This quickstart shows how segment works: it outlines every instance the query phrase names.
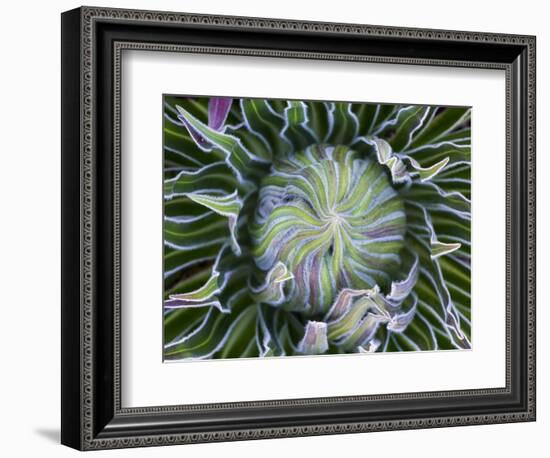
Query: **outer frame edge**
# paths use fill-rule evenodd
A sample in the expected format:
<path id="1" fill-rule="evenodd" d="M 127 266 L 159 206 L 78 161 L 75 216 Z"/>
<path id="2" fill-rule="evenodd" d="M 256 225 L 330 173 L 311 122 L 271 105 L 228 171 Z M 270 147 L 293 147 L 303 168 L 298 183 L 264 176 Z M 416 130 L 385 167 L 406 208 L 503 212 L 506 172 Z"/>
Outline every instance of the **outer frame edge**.
<path id="1" fill-rule="evenodd" d="M 242 431 L 227 431 L 218 433 L 166 435 L 111 439 L 95 439 L 91 433 L 91 408 L 86 407 L 86 402 L 93 397 L 92 388 L 85 386 L 82 393 L 82 442 L 79 448 L 86 449 L 130 447 L 182 443 L 254 439 L 373 431 L 481 424 L 500 422 L 533 421 L 536 417 L 534 402 L 534 373 L 535 273 L 534 269 L 535 255 L 535 207 L 535 120 L 535 38 L 531 36 L 426 30 L 420 29 L 290 21 L 276 19 L 246 18 L 142 11 L 120 10 L 105 8 L 83 7 L 82 11 L 82 49 L 83 53 L 82 98 L 86 107 L 92 94 L 91 76 L 87 72 L 92 69 L 92 23 L 96 18 L 133 20 L 147 22 L 177 22 L 182 23 L 200 21 L 206 25 L 221 25 L 248 28 L 297 28 L 304 31 L 321 31 L 339 33 L 354 33 L 389 36 L 400 31 L 420 39 L 439 39 L 455 41 L 486 41 L 492 43 L 526 45 L 529 51 L 527 80 L 529 125 L 528 144 L 529 163 L 526 177 L 529 181 L 527 201 L 529 219 L 528 238 L 529 275 L 528 282 L 528 312 L 529 346 L 528 388 L 532 401 L 525 412 L 432 419 L 399 420 L 375 423 L 343 424 L 294 428 L 273 428 Z M 82 162 L 84 183 L 82 196 L 84 224 L 83 257 L 91 260 L 91 229 L 85 226 L 91 224 L 92 188 L 91 139 L 86 134 L 92 131 L 92 116 L 85 106 L 82 132 L 84 156 Z M 86 313 L 91 305 L 91 265 L 87 271 L 84 261 L 84 284 L 82 288 L 85 324 L 88 320 Z M 85 363 L 83 368 L 85 377 L 87 372 Z"/>
<path id="2" fill-rule="evenodd" d="M 61 196 L 62 217 L 61 215 L 62 241 L 61 256 L 62 260 L 61 283 L 62 298 L 61 333 L 61 443 L 81 451 L 81 405 L 82 401 L 81 382 L 81 343 L 80 264 L 80 233 L 81 229 L 80 208 L 80 165 L 81 161 L 80 150 L 80 81 L 81 77 L 80 60 L 80 34 L 81 14 L 80 9 L 73 9 L 62 14 L 61 65 L 61 105 L 62 109 L 61 126 L 61 173 L 62 177 Z"/>

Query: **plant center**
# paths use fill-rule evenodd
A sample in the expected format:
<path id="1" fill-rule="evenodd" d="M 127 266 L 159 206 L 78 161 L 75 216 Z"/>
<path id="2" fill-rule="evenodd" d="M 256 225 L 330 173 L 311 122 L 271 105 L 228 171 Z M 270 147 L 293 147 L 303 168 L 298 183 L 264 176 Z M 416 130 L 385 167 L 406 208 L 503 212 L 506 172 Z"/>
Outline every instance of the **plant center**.
<path id="1" fill-rule="evenodd" d="M 295 277 L 285 284 L 286 301 L 283 307 L 313 316 L 327 312 L 341 288 L 363 289 L 378 285 L 385 288 L 391 280 L 392 275 L 400 266 L 399 253 L 402 247 L 406 224 L 403 202 L 393 188 L 385 170 L 374 160 L 365 158 L 346 146 L 312 145 L 305 150 L 274 164 L 270 174 L 262 182 L 255 217 L 251 229 L 255 262 L 261 271 L 268 272 L 277 262 L 282 262 Z"/>

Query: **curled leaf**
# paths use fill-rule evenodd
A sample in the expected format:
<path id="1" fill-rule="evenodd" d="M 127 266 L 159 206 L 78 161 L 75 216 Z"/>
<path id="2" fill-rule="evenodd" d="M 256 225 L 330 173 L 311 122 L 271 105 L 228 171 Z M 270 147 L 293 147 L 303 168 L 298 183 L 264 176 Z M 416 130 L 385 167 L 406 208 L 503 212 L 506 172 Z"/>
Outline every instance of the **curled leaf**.
<path id="1" fill-rule="evenodd" d="M 307 326 L 306 324 L 304 335 L 297 347 L 297 352 L 304 354 L 320 354 L 324 353 L 328 350 L 327 329 L 327 324 L 323 322 L 308 321 Z"/>

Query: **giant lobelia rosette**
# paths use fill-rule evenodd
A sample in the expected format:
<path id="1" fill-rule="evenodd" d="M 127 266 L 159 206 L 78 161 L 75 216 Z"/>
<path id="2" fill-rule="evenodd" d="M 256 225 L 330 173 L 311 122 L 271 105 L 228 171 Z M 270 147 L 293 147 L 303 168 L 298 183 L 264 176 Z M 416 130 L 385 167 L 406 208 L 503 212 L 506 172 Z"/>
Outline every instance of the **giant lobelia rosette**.
<path id="1" fill-rule="evenodd" d="M 165 339 L 164 360 L 325 354 L 470 348 L 470 112 L 468 108 L 333 102 L 312 102 L 254 99 L 169 97 L 165 97 L 164 128 Z"/>

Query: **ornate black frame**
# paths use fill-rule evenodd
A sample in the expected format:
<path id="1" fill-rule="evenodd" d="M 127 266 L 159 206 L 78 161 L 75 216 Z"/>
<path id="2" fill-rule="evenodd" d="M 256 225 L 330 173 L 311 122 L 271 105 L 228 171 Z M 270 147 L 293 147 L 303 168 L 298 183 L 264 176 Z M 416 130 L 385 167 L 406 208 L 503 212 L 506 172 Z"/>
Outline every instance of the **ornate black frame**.
<path id="1" fill-rule="evenodd" d="M 535 37 L 526 36 L 280 20 L 82 7 L 62 14 L 62 443 L 80 450 L 204 442 L 526 421 L 535 421 Z M 400 394 L 140 408 L 121 408 L 120 398 L 120 57 L 124 49 L 137 49 L 391 63 L 501 69 L 506 71 L 507 225 L 506 271 L 507 275 L 507 379 L 506 388 Z"/>

